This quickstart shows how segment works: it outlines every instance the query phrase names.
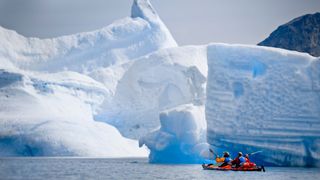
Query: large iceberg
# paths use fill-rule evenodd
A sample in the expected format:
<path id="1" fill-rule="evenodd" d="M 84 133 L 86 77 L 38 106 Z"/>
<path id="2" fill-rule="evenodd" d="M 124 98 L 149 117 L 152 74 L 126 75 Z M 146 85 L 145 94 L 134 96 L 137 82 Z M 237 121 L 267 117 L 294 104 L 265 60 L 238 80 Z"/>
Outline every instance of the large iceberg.
<path id="1" fill-rule="evenodd" d="M 320 166 L 320 60 L 306 54 L 274 48 L 240 45 L 215 44 L 179 47 L 153 8 L 148 0 L 134 0 L 131 16 L 118 21 L 100 30 L 50 39 L 26 38 L 13 31 L 0 28 L 0 156 L 11 156 L 72 155 L 114 157 L 147 156 L 146 148 L 138 149 L 138 141 L 150 149 L 150 162 L 173 163 L 201 163 L 208 154 L 209 144 L 217 153 L 227 150 L 234 153 L 238 151 L 251 152 L 259 150 L 264 152 L 253 157 L 256 162 L 272 165 L 313 166 Z"/>
<path id="2" fill-rule="evenodd" d="M 160 122 L 160 127 L 140 139 L 140 144 L 146 144 L 151 151 L 149 157 L 151 162 L 165 163 L 196 163 L 203 162 L 203 155 L 207 155 L 209 145 L 202 138 L 204 133 L 196 130 L 202 123 L 201 111 L 196 111 L 204 102 L 201 98 L 206 97 L 205 107 L 207 127 L 207 141 L 218 154 L 228 150 L 234 155 L 239 151 L 250 152 L 262 150 L 263 152 L 252 157 L 255 162 L 268 165 L 305 166 L 319 166 L 320 132 L 319 128 L 320 118 L 320 81 L 319 60 L 307 54 L 273 48 L 241 45 L 211 44 L 206 46 L 198 46 L 171 48 L 154 53 L 146 57 L 157 62 L 151 66 L 144 60 L 140 69 L 131 65 L 131 69 L 136 68 L 135 72 L 130 72 L 126 82 L 120 82 L 118 87 L 128 86 L 122 89 L 132 89 L 126 93 L 122 90 L 117 91 L 115 99 L 121 98 L 122 105 L 128 109 L 122 116 L 126 123 L 119 123 L 129 126 L 131 120 L 135 119 L 131 123 L 141 123 L 136 130 L 126 129 L 127 133 L 133 133 L 130 131 L 143 131 L 139 128 L 152 122 Z M 163 62 L 173 62 L 180 60 L 182 66 L 190 65 L 189 61 L 198 63 L 191 66 L 199 71 L 195 82 L 203 84 L 189 83 L 189 88 L 182 88 L 181 80 L 177 74 L 178 70 L 172 72 L 168 71 L 172 66 L 167 67 L 161 72 L 157 66 Z M 174 102 L 161 96 L 163 87 L 153 92 L 146 87 L 161 87 L 155 83 L 148 83 L 149 86 L 144 87 L 146 78 L 156 81 L 160 78 L 169 76 L 174 77 L 174 81 L 170 81 L 179 89 L 178 93 L 174 93 Z M 196 93 L 192 96 L 184 96 L 181 101 L 178 97 L 187 92 L 201 92 L 201 96 Z M 206 64 L 208 62 L 208 80 L 206 81 Z M 164 98 L 167 106 L 159 106 Z M 172 52 L 167 57 L 163 52 Z M 206 85 L 206 92 L 200 91 Z M 152 107 L 157 107 L 156 111 L 152 111 Z M 158 112 L 164 111 L 157 117 Z M 198 91 L 189 91 L 193 88 Z M 186 54 L 185 58 L 180 54 Z M 182 79 L 188 79 L 187 75 Z M 148 117 L 148 113 L 154 114 Z M 169 82 L 161 80 L 162 83 Z M 139 63 L 138 59 L 135 63 Z M 142 97 L 146 97 L 145 101 Z"/>
<path id="3" fill-rule="evenodd" d="M 252 152 L 258 150 L 264 150 L 256 157 L 256 161 L 271 165 L 302 166 L 320 166 L 320 60 L 306 54 L 272 48 L 265 48 L 253 46 L 216 44 L 208 45 L 208 71 L 206 113 L 208 143 L 216 147 L 217 151 L 229 150 L 234 153 L 238 151 Z"/>
<path id="4" fill-rule="evenodd" d="M 320 146 L 320 60 L 307 54 L 273 48 L 242 45 L 212 44 L 205 46 L 180 47 L 161 50 L 168 52 L 172 51 L 169 56 L 163 56 L 162 62 L 184 59 L 184 67 L 191 62 L 198 62 L 197 68 L 205 80 L 207 69 L 201 65 L 208 63 L 208 74 L 207 81 L 203 81 L 201 86 L 195 86 L 196 83 L 188 83 L 199 90 L 207 83 L 206 90 L 200 97 L 194 96 L 182 98 L 185 100 L 206 97 L 205 110 L 207 126 L 202 126 L 201 105 L 204 100 L 186 102 L 175 99 L 176 104 L 169 105 L 169 110 L 160 110 L 158 100 L 167 99 L 155 93 L 151 93 L 153 98 L 148 97 L 150 92 L 144 89 L 136 78 L 138 73 L 130 73 L 131 83 L 126 82 L 125 85 L 133 84 L 126 89 L 132 89 L 133 93 L 121 93 L 124 99 L 128 99 L 128 103 L 140 102 L 149 106 L 138 105 L 148 112 L 153 112 L 147 107 L 157 107 L 160 113 L 159 118 L 148 118 L 147 125 L 151 119 L 155 119 L 154 122 L 160 122 L 160 127 L 140 139 L 140 144 L 146 144 L 150 151 L 150 162 L 167 163 L 201 163 L 208 150 L 209 146 L 202 138 L 205 133 L 196 129 L 207 127 L 207 141 L 216 152 L 230 151 L 234 156 L 239 150 L 248 153 L 261 150 L 264 152 L 251 157 L 256 162 L 260 164 L 286 166 L 319 166 L 320 158 L 319 150 Z M 151 67 L 153 74 L 144 73 L 149 70 L 141 70 L 143 75 L 154 80 L 159 71 Z M 190 88 L 178 88 L 181 90 L 173 97 L 178 97 Z M 143 111 L 139 110 L 134 112 L 124 112 L 137 117 Z M 141 99 L 139 93 L 145 93 L 147 100 Z M 182 80 L 173 81 L 179 87 Z M 176 70 L 173 75 L 177 80 L 179 77 Z M 143 117 L 132 122 L 143 122 Z M 171 73 L 163 70 L 164 77 Z M 156 101 L 157 106 L 147 103 Z M 162 54 L 158 52 L 147 56 L 152 58 L 154 54 Z M 180 52 L 188 56 L 181 58 Z M 147 117 L 144 113 L 142 116 Z"/>
<path id="5" fill-rule="evenodd" d="M 116 157 L 141 156 L 147 156 L 146 148 L 139 149 L 137 141 L 123 138 L 116 128 L 104 122 L 99 122 L 95 120 L 105 121 L 109 117 L 101 116 L 112 101 L 117 84 L 134 59 L 160 49 L 178 46 L 169 31 L 155 12 L 148 0 L 134 0 L 131 17 L 124 18 L 102 29 L 96 31 L 71 35 L 50 39 L 28 38 L 22 36 L 13 31 L 0 27 L 0 138 L 0 156 L 15 156 L 19 155 L 34 156 L 55 155 L 59 156 L 68 155 Z"/>

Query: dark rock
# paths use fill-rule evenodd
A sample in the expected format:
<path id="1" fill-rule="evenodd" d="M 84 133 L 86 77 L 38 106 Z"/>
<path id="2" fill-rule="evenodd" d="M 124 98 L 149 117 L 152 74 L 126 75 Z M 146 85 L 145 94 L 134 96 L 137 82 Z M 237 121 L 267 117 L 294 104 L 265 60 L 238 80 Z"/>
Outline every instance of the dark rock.
<path id="1" fill-rule="evenodd" d="M 320 13 L 313 14 L 309 14 L 296 18 L 289 22 L 285 24 L 280 26 L 273 32 L 271 34 L 268 38 L 258 44 L 258 45 L 263 46 L 277 47 L 285 49 L 298 51 L 301 52 L 306 52 L 314 56 L 320 56 Z"/>

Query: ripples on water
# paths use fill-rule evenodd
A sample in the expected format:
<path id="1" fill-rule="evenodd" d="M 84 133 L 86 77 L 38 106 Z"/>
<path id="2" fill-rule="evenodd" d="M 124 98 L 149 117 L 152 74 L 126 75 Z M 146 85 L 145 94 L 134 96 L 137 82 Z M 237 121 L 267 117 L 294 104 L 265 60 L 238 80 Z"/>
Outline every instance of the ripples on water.
<path id="1" fill-rule="evenodd" d="M 311 179 L 319 179 L 320 175 L 320 169 L 312 168 L 290 168 L 268 167 L 266 168 L 266 172 L 234 172 L 208 171 L 202 170 L 201 165 L 169 165 L 149 164 L 147 159 L 131 159 L 129 158 L 123 159 L 89 158 L 0 158 L 0 180 L 11 179 L 92 179 L 185 179 L 239 179 L 243 180 L 248 179 L 271 179 L 275 180 L 290 179 L 302 179 L 306 180 Z"/>

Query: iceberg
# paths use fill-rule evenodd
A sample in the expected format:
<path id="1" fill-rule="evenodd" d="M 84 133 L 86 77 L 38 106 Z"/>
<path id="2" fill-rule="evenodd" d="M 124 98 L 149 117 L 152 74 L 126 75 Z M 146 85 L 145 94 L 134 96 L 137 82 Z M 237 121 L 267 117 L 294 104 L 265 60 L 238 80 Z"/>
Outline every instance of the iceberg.
<path id="1" fill-rule="evenodd" d="M 246 153 L 260 150 L 264 152 L 251 157 L 256 163 L 267 165 L 290 166 L 320 166 L 320 60 L 307 54 L 275 48 L 243 45 L 232 45 L 216 43 L 205 45 L 179 47 L 166 27 L 148 0 L 134 0 L 131 11 L 131 16 L 117 21 L 106 27 L 99 30 L 49 39 L 27 38 L 12 31 L 0 27 L 0 156 L 88 156 L 111 157 L 146 157 L 150 149 L 149 160 L 153 163 L 203 163 L 208 156 L 209 147 L 220 153 L 230 151 L 233 155 L 239 151 Z"/>
<path id="2" fill-rule="evenodd" d="M 262 150 L 264 153 L 256 154 L 250 158 L 258 164 L 282 166 L 319 166 L 320 130 L 320 87 L 320 60 L 307 54 L 280 49 L 254 46 L 213 43 L 204 46 L 181 47 L 166 49 L 147 56 L 152 57 L 154 54 L 173 51 L 167 58 L 174 61 L 183 58 L 183 64 L 194 61 L 200 63 L 196 66 L 203 77 L 202 86 L 192 86 L 199 91 L 193 92 L 202 92 L 200 97 L 195 96 L 197 93 L 191 98 L 182 98 L 198 100 L 205 96 L 206 100 L 183 102 L 176 104 L 170 104 L 157 109 L 160 113 L 158 119 L 154 118 L 154 122 L 160 122 L 158 129 L 154 130 L 140 138 L 140 145 L 144 144 L 150 149 L 149 162 L 166 163 L 204 163 L 204 158 L 210 155 L 207 151 L 210 146 L 216 153 L 220 154 L 224 151 L 230 151 L 234 157 L 239 151 L 249 153 Z M 136 102 L 147 103 L 159 98 L 158 94 L 153 93 L 151 97 L 144 101 L 138 96 L 142 91 L 147 97 L 150 92 L 143 89 L 135 91 L 136 87 L 142 88 L 136 79 L 135 73 L 130 74 L 132 85 L 126 88 L 134 91 L 133 95 L 126 93 L 120 93 L 126 95 L 131 104 L 135 98 L 139 98 Z M 139 70 L 145 75 L 153 80 L 158 79 L 153 77 L 160 72 L 153 69 L 154 74 L 144 73 L 148 70 Z M 205 103 L 205 112 L 206 126 L 202 126 L 201 108 Z M 189 91 L 188 88 L 178 88 L 182 91 L 173 97 Z M 198 126 L 207 129 L 207 133 L 195 130 Z M 137 110 L 132 118 L 128 117 L 128 121 L 139 115 Z M 180 56 L 180 52 L 187 55 L 190 59 Z M 166 77 L 170 72 L 164 71 L 162 76 Z M 204 133 L 207 136 L 207 141 L 202 139 Z M 148 106 L 138 105 L 145 108 L 153 106 L 149 103 Z M 181 79 L 177 82 L 171 81 L 180 86 Z M 209 69 L 203 68 L 207 62 Z M 202 91 L 200 87 L 206 87 L 206 91 Z M 174 74 L 175 80 L 180 78 Z M 189 50 L 185 51 L 185 48 L 194 48 Z M 198 47 L 202 51 L 195 51 Z M 164 102 L 173 102 L 168 99 Z M 126 81 L 125 85 L 131 84 Z M 166 99 L 161 96 L 160 100 Z"/>
<path id="3" fill-rule="evenodd" d="M 249 153 L 260 149 L 264 152 L 253 157 L 256 162 L 268 165 L 289 166 L 320 166 L 320 160 L 320 85 L 320 60 L 307 54 L 273 48 L 264 48 L 255 46 L 216 44 L 210 44 L 208 48 L 208 69 L 206 110 L 207 132 L 208 143 L 214 146 L 218 152 L 229 150 L 234 154 L 238 151 Z"/>
<path id="4" fill-rule="evenodd" d="M 105 106 L 105 114 L 100 114 L 104 117 L 108 117 L 107 122 L 117 127 L 122 134 L 127 137 L 138 139 L 153 130 L 159 127 L 159 112 L 185 104 L 194 104 L 199 105 L 204 104 L 205 98 L 205 85 L 207 72 L 206 59 L 206 48 L 203 46 L 193 47 L 195 46 L 189 46 L 185 47 L 180 47 L 163 49 L 135 60 L 121 78 L 117 86 L 113 100 L 110 104 L 112 106 Z"/>
<path id="5" fill-rule="evenodd" d="M 139 142 L 141 147 L 144 143 L 150 150 L 149 161 L 152 163 L 203 163 L 205 160 L 205 155 L 208 150 L 209 146 L 206 142 L 206 123 L 204 113 L 204 106 L 196 106 L 192 104 L 186 104 L 161 112 L 160 115 L 160 119 L 161 127 L 157 130 L 152 132 L 145 136 L 141 138 Z"/>
<path id="6" fill-rule="evenodd" d="M 117 84 L 134 59 L 160 49 L 178 46 L 164 24 L 155 12 L 148 0 L 134 0 L 131 16 L 117 21 L 106 27 L 99 30 L 49 39 L 29 38 L 24 37 L 11 30 L 0 27 L 0 140 L 0 156 L 92 156 L 115 157 L 145 157 L 149 151 L 144 148 L 139 149 L 137 141 L 123 137 L 116 128 L 104 122 L 99 122 L 97 118 L 101 121 L 109 117 L 97 116 L 105 111 L 103 107 L 112 101 Z"/>
<path id="7" fill-rule="evenodd" d="M 110 157 L 144 157 L 148 152 L 145 148 L 137 149 L 138 142 L 134 140 L 123 138 L 117 129 L 105 123 L 94 121 L 93 115 L 102 102 L 106 92 L 106 88 L 101 84 L 86 76 L 73 72 L 64 72 L 52 74 L 43 74 L 14 71 L 0 70 L 0 134 L 0 156 L 87 156 Z"/>

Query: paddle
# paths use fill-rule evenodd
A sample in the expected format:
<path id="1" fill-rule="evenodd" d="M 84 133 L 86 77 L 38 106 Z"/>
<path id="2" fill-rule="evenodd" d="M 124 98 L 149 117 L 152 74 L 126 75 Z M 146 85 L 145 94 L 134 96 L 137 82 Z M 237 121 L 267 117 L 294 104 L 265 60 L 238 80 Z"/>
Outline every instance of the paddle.
<path id="1" fill-rule="evenodd" d="M 209 150 L 214 156 L 219 157 L 213 150 L 209 148 Z M 213 165 L 211 162 L 210 164 L 206 165 L 208 166 Z"/>
<path id="2" fill-rule="evenodd" d="M 219 157 L 213 150 L 209 148 L 209 151 L 214 155 L 217 157 Z"/>
<path id="3" fill-rule="evenodd" d="M 259 153 L 264 152 L 260 150 L 261 151 L 256 151 L 248 154 L 249 156 Z"/>

